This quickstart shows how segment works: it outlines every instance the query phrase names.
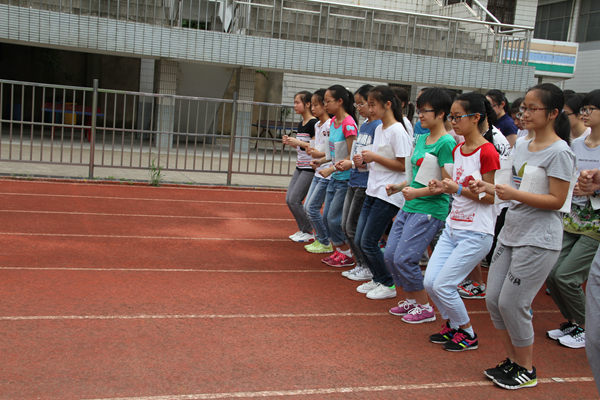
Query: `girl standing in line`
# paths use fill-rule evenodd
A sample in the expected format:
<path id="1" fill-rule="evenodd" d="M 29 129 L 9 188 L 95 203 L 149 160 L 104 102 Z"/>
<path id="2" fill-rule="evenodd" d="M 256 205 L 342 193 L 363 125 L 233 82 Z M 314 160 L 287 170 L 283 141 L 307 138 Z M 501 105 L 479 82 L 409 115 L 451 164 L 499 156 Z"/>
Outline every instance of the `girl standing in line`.
<path id="1" fill-rule="evenodd" d="M 415 136 L 414 135 L 414 129 L 412 125 L 412 121 L 414 117 L 415 110 L 415 106 L 409 100 L 409 93 L 404 89 L 396 86 L 391 88 L 394 93 L 401 103 L 404 115 L 404 110 L 408 111 L 403 117 L 404 126 L 411 137 Z"/>
<path id="2" fill-rule="evenodd" d="M 353 105 L 353 95 L 341 85 L 335 85 L 328 88 L 324 97 L 325 110 L 334 116 L 331 121 L 329 140 L 329 149 L 333 165 L 344 159 L 349 159 L 352 147 L 357 135 L 355 109 Z M 344 267 L 354 265 L 355 261 L 350 248 L 342 231 L 341 225 L 344 202 L 348 188 L 348 183 L 350 176 L 350 171 L 335 171 L 328 185 L 323 214 L 324 222 L 335 250 L 332 255 L 321 260 L 325 264 L 335 267 Z M 325 158 L 313 161 L 313 165 L 318 167 L 326 162 Z"/>
<path id="3" fill-rule="evenodd" d="M 333 253 L 333 247 L 329 240 L 329 235 L 324 223 L 321 213 L 321 209 L 325 200 L 327 188 L 334 170 L 330 162 L 316 166 L 314 160 L 310 162 L 315 169 L 315 174 L 306 198 L 304 205 L 304 209 L 313 227 L 315 234 L 315 241 L 309 245 L 305 245 L 305 249 L 311 253 Z M 319 146 L 329 142 L 330 119 L 323 102 L 326 90 L 322 88 L 313 94 L 311 101 L 311 108 L 312 114 L 319 120 L 315 125 L 315 146 Z M 319 151 L 315 148 L 307 147 L 306 152 L 314 159 L 319 159 L 325 157 L 325 153 Z"/>
<path id="4" fill-rule="evenodd" d="M 351 270 L 342 272 L 342 275 L 352 280 L 356 281 L 371 280 L 372 275 L 365 262 L 366 257 L 359 246 L 355 243 L 355 236 L 357 224 L 366 195 L 367 183 L 369 174 L 365 166 L 355 166 L 353 159 L 339 161 L 335 166 L 337 170 L 344 171 L 350 170 L 350 175 L 349 186 L 344 203 L 342 221 L 342 230 L 348 241 L 352 251 L 356 259 L 356 267 Z M 368 92 L 374 87 L 371 85 L 364 85 L 357 90 L 354 95 L 355 106 L 362 117 L 367 119 L 361 126 L 351 157 L 361 152 L 364 147 L 372 144 L 376 127 L 381 125 L 381 120 L 372 120 L 367 101 Z"/>
<path id="5" fill-rule="evenodd" d="M 365 261 L 373 276 L 372 280 L 359 286 L 356 291 L 365 294 L 368 299 L 384 299 L 396 297 L 396 291 L 393 278 L 385 265 L 383 254 L 378 244 L 387 227 L 404 203 L 404 197 L 399 193 L 391 196 L 387 196 L 386 185 L 406 181 L 404 158 L 410 156 L 412 148 L 412 140 L 403 125 L 402 109 L 399 101 L 391 89 L 387 86 L 380 85 L 373 88 L 368 94 L 368 102 L 373 120 L 381 119 L 382 123 L 376 129 L 372 147 L 372 151 L 364 150 L 353 158 L 356 165 L 368 164 L 369 174 L 365 199 L 358 222 L 355 239 L 366 257 Z"/>
<path id="6" fill-rule="evenodd" d="M 294 111 L 298 114 L 302 115 L 303 119 L 298 125 L 296 139 L 285 134 L 282 139 L 283 144 L 295 147 L 297 151 L 297 156 L 296 169 L 291 179 L 286 195 L 286 202 L 298 225 L 299 231 L 288 237 L 295 242 L 308 242 L 314 240 L 311 224 L 304 210 L 303 201 L 306 196 L 315 173 L 310 164 L 312 157 L 307 154 L 305 150 L 315 133 L 314 127 L 317 120 L 311 113 L 310 106 L 312 94 L 307 91 L 302 91 L 295 95 L 294 100 Z"/>
<path id="7" fill-rule="evenodd" d="M 496 170 L 500 169 L 499 155 L 494 146 L 485 136 L 492 138 L 491 126 L 484 136 L 480 132 L 480 128 L 493 114 L 492 107 L 485 97 L 478 93 L 473 92 L 459 95 L 452 105 L 449 118 L 457 135 L 464 136 L 465 141 L 454 148 L 453 153 L 454 164 L 452 179 L 445 179 L 441 182 L 436 180 L 430 181 L 429 188 L 434 194 L 443 189 L 444 193 L 453 194 L 452 210 L 446 220 L 446 225 L 430 259 L 424 279 L 424 286 L 443 318 L 447 320 L 439 333 L 430 336 L 430 342 L 442 344 L 447 351 L 460 351 L 478 349 L 478 341 L 463 301 L 456 290 L 457 286 L 487 254 L 493 242 L 495 214 L 493 206 L 494 195 L 479 196 L 470 192 L 468 188 L 469 182 L 482 175 L 483 181 L 493 184 Z"/>
<path id="8" fill-rule="evenodd" d="M 558 211 L 565 202 L 571 181 L 576 168 L 576 159 L 569 146 L 570 124 L 563 110 L 565 98 L 563 92 L 553 84 L 541 84 L 529 89 L 521 108 L 526 129 L 535 131 L 535 137 L 516 148 L 513 157 L 513 172 L 515 184 L 520 186 L 526 166 L 542 168 L 548 178 L 548 194 L 529 193 L 505 184 L 494 185 L 478 181 L 471 183 L 471 190 L 475 193 L 485 192 L 489 195 L 496 194 L 501 200 L 515 200 L 509 207 L 489 272 L 486 302 L 490 315 L 505 348 L 507 358 L 494 368 L 487 369 L 484 373 L 498 385 L 507 389 L 537 386 L 536 370 L 533 365 L 533 351 L 534 333 L 530 311 L 532 302 L 558 258 L 561 249 L 562 235 L 555 234 L 562 231 L 562 218 Z"/>
<path id="9" fill-rule="evenodd" d="M 400 189 L 403 185 L 391 184 L 386 186 L 387 194 L 393 194 L 401 190 L 405 198 L 404 206 L 398 213 L 388 238 L 384 259 L 387 267 L 392 275 L 396 286 L 401 286 L 408 297 L 390 310 L 391 314 L 401 316 L 404 322 L 416 324 L 436 320 L 423 285 L 423 277 L 419 264 L 421 257 L 438 231 L 443 227 L 449 208 L 449 197 L 441 191 L 433 193 L 426 186 L 412 179 L 410 186 Z M 444 168 L 444 164 L 453 163 L 452 151 L 456 145 L 455 140 L 446 132 L 445 121 L 453 102 L 443 89 L 431 88 L 422 92 L 417 101 L 417 112 L 422 126 L 431 132 L 417 137 L 412 159 L 413 177 L 417 175 L 426 153 L 435 156 L 444 178 L 452 178 Z"/>
<path id="10" fill-rule="evenodd" d="M 591 129 L 584 124 L 580 110 L 583 105 L 583 100 L 584 96 L 577 94 L 573 94 L 566 97 L 566 101 L 564 107 L 564 111 L 567 115 L 569 119 L 571 126 L 571 140 L 577 139 L 582 136 L 586 136 L 590 134 Z"/>
<path id="11" fill-rule="evenodd" d="M 585 294 L 581 286 L 588 278 L 590 267 L 600 243 L 600 210 L 594 210 L 590 202 L 590 196 L 597 195 L 592 191 L 582 191 L 577 184 L 574 190 L 571 211 L 563 216 L 563 223 L 564 227 L 562 247 L 558 260 L 546 280 L 546 284 L 554 301 L 558 307 L 562 315 L 567 321 L 558 328 L 547 332 L 548 337 L 558 341 L 561 345 L 571 348 L 585 348 L 585 307 L 586 299 Z M 586 136 L 579 137 L 572 142 L 571 147 L 577 158 L 578 171 L 596 169 L 600 164 L 600 113 L 594 111 L 587 115 L 587 110 L 600 108 L 600 90 L 593 90 L 581 102 L 586 126 L 591 127 L 591 133 Z M 563 111 L 568 114 L 566 104 Z"/>
<path id="12" fill-rule="evenodd" d="M 487 98 L 491 104 L 496 114 L 497 118 L 496 127 L 502 132 L 509 142 L 511 147 L 515 144 L 517 137 L 518 130 L 513 120 L 510 115 L 510 108 L 509 103 L 502 92 L 499 90 L 491 90 L 486 93 Z"/>

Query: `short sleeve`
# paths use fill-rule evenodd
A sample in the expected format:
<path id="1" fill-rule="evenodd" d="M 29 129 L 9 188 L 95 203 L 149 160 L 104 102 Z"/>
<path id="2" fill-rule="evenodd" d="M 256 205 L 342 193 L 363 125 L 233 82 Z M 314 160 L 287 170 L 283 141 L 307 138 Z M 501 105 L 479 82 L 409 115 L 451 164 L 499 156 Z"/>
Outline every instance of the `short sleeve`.
<path id="1" fill-rule="evenodd" d="M 316 130 L 316 123 L 319 121 L 315 118 L 313 119 L 311 119 L 307 124 L 307 129 L 309 134 L 311 138 L 314 138 Z"/>
<path id="2" fill-rule="evenodd" d="M 351 136 L 357 136 L 358 132 L 358 130 L 356 124 L 350 115 L 342 122 L 342 128 L 345 139 Z"/>
<path id="3" fill-rule="evenodd" d="M 550 161 L 546 167 L 546 172 L 547 176 L 570 182 L 573 174 L 576 171 L 577 163 L 575 155 L 565 142 L 564 148 L 557 152 L 555 156 Z"/>
<path id="4" fill-rule="evenodd" d="M 411 138 L 405 129 L 400 123 L 393 124 L 396 128 L 392 133 L 390 140 L 391 145 L 397 158 L 408 157 L 411 155 L 412 147 Z"/>
<path id="5" fill-rule="evenodd" d="M 447 135 L 448 137 L 447 139 L 445 135 L 440 138 L 441 142 L 437 152 L 438 163 L 440 167 L 444 167 L 445 164 L 449 163 L 453 163 L 453 150 L 456 146 L 455 142 L 451 135 Z"/>
<path id="6" fill-rule="evenodd" d="M 500 169 L 500 164 L 499 155 L 495 148 L 493 144 L 489 143 L 485 143 L 480 149 L 481 174 L 483 175 L 488 172 Z"/>

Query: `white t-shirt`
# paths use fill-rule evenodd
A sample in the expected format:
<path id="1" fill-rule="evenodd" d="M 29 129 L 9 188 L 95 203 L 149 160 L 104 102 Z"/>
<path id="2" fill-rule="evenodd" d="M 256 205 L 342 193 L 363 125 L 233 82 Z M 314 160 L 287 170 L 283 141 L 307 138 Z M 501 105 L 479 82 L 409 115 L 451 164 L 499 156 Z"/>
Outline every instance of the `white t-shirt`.
<path id="1" fill-rule="evenodd" d="M 571 141 L 581 138 L 584 138 L 588 136 L 591 132 L 591 128 L 589 126 L 584 132 L 582 135 L 577 138 L 574 138 L 571 133 L 570 139 L 571 137 Z"/>
<path id="2" fill-rule="evenodd" d="M 519 138 L 526 137 L 529 133 L 529 131 L 527 130 L 523 130 L 519 129 L 517 132 L 517 139 Z"/>
<path id="3" fill-rule="evenodd" d="M 405 116 L 403 117 L 403 121 L 407 131 L 412 138 L 414 135 L 414 129 L 409 119 Z"/>
<path id="4" fill-rule="evenodd" d="M 446 223 L 450 228 L 455 229 L 466 230 L 494 234 L 496 215 L 495 209 L 492 205 L 479 202 L 454 194 L 454 199 L 451 211 L 447 218 Z M 454 161 L 453 180 L 457 183 L 463 185 L 462 191 L 468 190 L 468 184 L 473 179 L 473 172 L 478 171 L 483 175 L 486 173 L 500 168 L 499 156 L 494 146 L 490 143 L 486 143 L 479 147 L 473 152 L 465 155 L 462 151 L 463 143 L 456 146 L 453 151 Z"/>
<path id="5" fill-rule="evenodd" d="M 315 143 L 315 147 L 320 144 L 329 143 L 329 134 L 331 119 L 328 119 L 324 124 L 319 120 L 315 125 L 315 138 L 314 136 Z M 323 164 L 316 169 L 316 175 L 317 177 L 329 180 L 331 178 L 331 174 L 327 177 L 323 177 L 320 173 L 320 171 L 331 166 L 331 162 Z"/>
<path id="6" fill-rule="evenodd" d="M 389 170 L 381 171 L 374 166 L 375 162 L 369 163 L 369 175 L 366 194 L 372 197 L 375 197 L 395 205 L 401 209 L 404 204 L 404 197 L 401 192 L 388 196 L 385 189 L 387 184 L 401 183 L 406 180 L 406 173 L 402 172 Z M 376 127 L 374 137 L 372 151 L 376 153 L 380 147 L 387 145 L 391 147 L 396 158 L 402 158 L 411 156 L 412 146 L 412 138 L 404 128 L 401 123 L 397 122 L 385 129 L 382 128 L 383 124 Z"/>
<path id="7" fill-rule="evenodd" d="M 572 151 L 574 152 L 577 159 L 577 168 L 580 173 L 583 170 L 594 169 L 600 167 L 600 146 L 593 148 L 589 148 L 585 143 L 586 136 L 585 134 L 580 137 L 572 141 L 571 146 Z M 579 206 L 584 207 L 587 203 L 589 196 L 573 196 L 572 202 Z"/>

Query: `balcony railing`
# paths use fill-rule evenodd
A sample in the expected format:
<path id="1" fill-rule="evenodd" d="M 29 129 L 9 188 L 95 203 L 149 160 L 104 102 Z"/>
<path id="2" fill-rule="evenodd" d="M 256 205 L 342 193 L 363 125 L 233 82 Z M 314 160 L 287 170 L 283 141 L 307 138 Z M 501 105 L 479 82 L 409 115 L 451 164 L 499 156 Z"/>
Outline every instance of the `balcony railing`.
<path id="1" fill-rule="evenodd" d="M 522 65 L 527 64 L 530 43 L 534 28 L 481 20 L 489 15 L 479 4 L 471 19 L 368 7 L 317 0 L 0 0 L 0 4 L 17 6 L 171 27 L 175 29 L 196 29 L 348 47 L 439 57 Z"/>

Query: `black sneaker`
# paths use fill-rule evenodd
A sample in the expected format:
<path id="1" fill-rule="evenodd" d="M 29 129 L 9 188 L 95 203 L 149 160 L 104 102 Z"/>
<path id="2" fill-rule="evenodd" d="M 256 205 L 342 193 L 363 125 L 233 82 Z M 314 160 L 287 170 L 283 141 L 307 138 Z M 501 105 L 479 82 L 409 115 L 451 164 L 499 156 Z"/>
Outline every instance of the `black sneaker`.
<path id="1" fill-rule="evenodd" d="M 451 340 L 456 332 L 456 330 L 452 329 L 450 326 L 449 322 L 446 322 L 442 327 L 441 331 L 438 333 L 434 334 L 429 337 L 431 342 L 434 343 L 439 344 L 443 344 Z"/>
<path id="2" fill-rule="evenodd" d="M 506 374 L 512 369 L 513 363 L 509 358 L 506 358 L 506 359 L 499 363 L 496 367 L 488 369 L 484 371 L 485 376 L 492 380 L 493 380 L 498 377 Z"/>
<path id="3" fill-rule="evenodd" d="M 478 344 L 477 335 L 472 336 L 465 331 L 459 328 L 454 334 L 453 338 L 449 341 L 444 344 L 444 349 L 448 351 L 456 352 L 468 350 L 473 350 L 478 348 Z"/>
<path id="4" fill-rule="evenodd" d="M 531 373 L 530 373 L 524 368 L 513 362 L 513 367 L 507 374 L 499 376 L 492 381 L 500 387 L 507 389 L 512 390 L 529 387 L 535 387 L 537 384 L 536 370 L 534 366 Z"/>

